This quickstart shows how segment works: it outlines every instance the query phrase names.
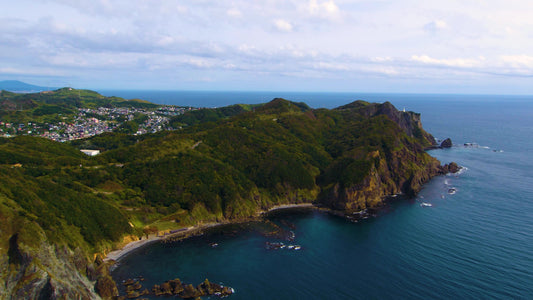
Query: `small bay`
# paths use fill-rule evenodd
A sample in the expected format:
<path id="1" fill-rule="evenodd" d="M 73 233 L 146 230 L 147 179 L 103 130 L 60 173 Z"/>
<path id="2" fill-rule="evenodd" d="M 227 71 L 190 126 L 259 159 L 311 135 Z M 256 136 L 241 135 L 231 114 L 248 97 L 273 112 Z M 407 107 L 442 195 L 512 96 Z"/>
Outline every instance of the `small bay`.
<path id="1" fill-rule="evenodd" d="M 149 100 L 164 104 L 203 106 L 220 106 L 239 102 L 256 103 L 268 101 L 267 97 L 283 97 L 290 100 L 307 102 L 313 107 L 334 107 L 358 99 L 370 101 L 389 101 L 397 107 L 421 113 L 424 128 L 438 138 L 451 138 L 457 145 L 449 149 L 429 152 L 443 163 L 454 161 L 466 168 L 460 174 L 436 177 L 413 199 L 394 201 L 376 217 L 355 223 L 314 210 L 282 212 L 270 217 L 271 221 L 294 231 L 295 241 L 290 241 L 264 236 L 255 223 L 224 228 L 205 235 L 174 243 L 157 243 L 138 249 L 120 261 L 112 274 L 117 282 L 137 276 L 144 276 L 144 288 L 178 277 L 184 282 L 198 284 L 205 279 L 233 287 L 236 293 L 229 299 L 448 299 L 452 298 L 471 299 L 531 299 L 533 295 L 533 155 L 533 97 L 518 96 L 366 94 L 281 94 L 241 93 L 237 101 L 217 100 L 217 93 L 196 94 L 196 103 L 179 103 L 186 92 L 168 92 L 164 101 Z M 268 250 L 265 243 L 277 241 L 301 246 L 301 250 L 287 249 Z M 432 207 L 423 207 L 421 203 L 431 203 Z M 475 143 L 467 147 L 463 143 Z"/>

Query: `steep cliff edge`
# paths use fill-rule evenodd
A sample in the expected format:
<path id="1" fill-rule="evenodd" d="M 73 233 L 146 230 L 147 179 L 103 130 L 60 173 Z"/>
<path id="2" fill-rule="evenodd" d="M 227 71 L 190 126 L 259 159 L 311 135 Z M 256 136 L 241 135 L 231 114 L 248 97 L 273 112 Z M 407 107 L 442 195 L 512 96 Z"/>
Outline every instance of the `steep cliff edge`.
<path id="1" fill-rule="evenodd" d="M 408 136 L 417 138 L 425 147 L 433 145 L 437 142 L 434 137 L 423 129 L 420 114 L 410 111 L 401 111 L 397 109 L 389 102 L 385 102 L 381 104 L 371 103 L 359 100 L 352 103 L 337 108 L 337 110 L 344 110 L 349 109 L 358 111 L 361 114 L 369 118 L 380 115 L 384 115 L 399 126 Z"/>
<path id="2" fill-rule="evenodd" d="M 28 220 L 17 204 L 7 199 L 3 198 L 0 204 L 1 245 L 0 252 L 0 293 L 2 299 L 100 299 L 93 289 L 94 283 L 89 278 L 93 269 L 92 265 L 87 258 L 85 252 L 78 249 L 72 250 L 65 246 L 50 244 L 43 229 L 37 224 Z"/>
<path id="3" fill-rule="evenodd" d="M 373 104 L 362 101 L 357 101 L 350 104 L 337 108 L 337 110 L 349 110 L 371 119 L 383 116 L 397 125 L 400 130 L 392 131 L 384 130 L 380 131 L 384 138 L 372 144 L 374 150 L 367 153 L 366 157 L 350 154 L 344 160 L 350 162 L 350 158 L 358 159 L 359 163 L 353 166 L 360 172 L 355 180 L 348 181 L 342 180 L 344 169 L 337 170 L 337 179 L 326 183 L 318 201 L 327 207 L 337 210 L 348 212 L 358 211 L 381 206 L 388 195 L 403 194 L 412 196 L 419 192 L 423 184 L 429 181 L 432 177 L 450 172 L 457 172 L 458 168 L 455 162 L 449 165 L 441 166 L 440 162 L 426 153 L 423 149 L 435 143 L 435 139 L 422 128 L 420 114 L 397 110 L 391 103 Z"/>

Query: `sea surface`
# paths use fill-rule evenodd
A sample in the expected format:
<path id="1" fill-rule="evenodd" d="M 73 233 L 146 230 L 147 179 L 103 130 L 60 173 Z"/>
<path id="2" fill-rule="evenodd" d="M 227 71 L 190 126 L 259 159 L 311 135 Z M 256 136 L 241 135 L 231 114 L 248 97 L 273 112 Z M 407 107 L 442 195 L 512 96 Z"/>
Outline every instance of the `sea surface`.
<path id="1" fill-rule="evenodd" d="M 291 242 L 263 235 L 256 225 L 227 229 L 176 243 L 151 245 L 137 250 L 121 260 L 112 274 L 117 281 L 143 275 L 145 288 L 178 277 L 184 282 L 198 284 L 205 279 L 233 287 L 236 292 L 230 299 L 533 299 L 533 96 L 519 96 L 372 94 L 241 93 L 223 92 L 136 92 L 120 94 L 116 96 L 147 99 L 157 103 L 196 106 L 222 106 L 235 103 L 260 103 L 277 97 L 306 102 L 311 106 L 332 108 L 359 99 L 378 102 L 389 101 L 397 107 L 421 113 L 424 128 L 438 139 L 450 137 L 455 145 L 450 149 L 429 151 L 443 163 L 454 161 L 466 168 L 459 174 L 436 177 L 426 185 L 416 198 L 395 201 L 377 217 L 355 223 L 317 211 L 284 212 L 272 216 L 271 221 L 294 230 L 295 240 Z M 268 250 L 265 243 L 278 241 L 301 246 L 300 250 L 288 249 Z M 426 202 L 433 206 L 420 206 Z M 475 146 L 463 146 L 473 142 Z M 210 246 L 216 241 L 217 247 Z"/>

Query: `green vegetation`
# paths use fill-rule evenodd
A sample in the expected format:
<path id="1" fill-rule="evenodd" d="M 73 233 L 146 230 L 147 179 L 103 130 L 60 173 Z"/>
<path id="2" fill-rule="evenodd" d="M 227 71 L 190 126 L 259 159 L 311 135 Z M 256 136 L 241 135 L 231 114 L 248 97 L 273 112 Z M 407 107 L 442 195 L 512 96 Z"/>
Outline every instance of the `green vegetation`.
<path id="1" fill-rule="evenodd" d="M 43 138 L 21 136 L 13 138 L 0 138 L 0 164 L 21 164 L 25 166 L 38 167 L 46 166 L 49 167 L 59 167 L 71 165 L 78 165 L 86 160 L 86 156 L 75 148 Z"/>
<path id="2" fill-rule="evenodd" d="M 142 236 L 149 232 L 166 229 L 174 229 L 209 221 L 238 220 L 255 215 L 257 211 L 279 204 L 313 202 L 338 209 L 357 210 L 380 205 L 383 196 L 391 193 L 410 192 L 425 178 L 430 176 L 438 163 L 422 150 L 430 143 L 427 133 L 417 126 L 417 120 L 401 123 L 397 121 L 400 113 L 388 104 L 374 104 L 358 101 L 335 110 L 311 109 L 305 104 L 276 99 L 264 105 L 251 107 L 238 105 L 218 109 L 193 111 L 172 119 L 173 123 L 184 125 L 185 129 L 138 136 L 129 135 L 142 120 L 142 115 L 122 124 L 117 131 L 67 143 L 60 143 L 33 137 L 0 138 L 0 220 L 11 220 L 26 225 L 19 228 L 11 227 L 2 238 L 3 244 L 14 234 L 26 244 L 36 244 L 28 230 L 42 231 L 47 240 L 55 244 L 82 249 L 85 254 L 104 251 L 127 235 Z M 76 106 L 63 105 L 69 101 L 80 102 L 84 105 L 124 105 L 122 101 L 100 96 L 94 92 L 62 89 L 38 100 L 2 92 L 2 99 L 32 107 L 34 116 L 63 113 Z M 95 157 L 86 156 L 78 150 L 85 148 L 100 149 L 103 153 Z M 135 105 L 150 105 L 137 100 Z M 400 115 L 405 119 L 413 115 Z"/>
<path id="3" fill-rule="evenodd" d="M 81 236 L 90 247 L 96 247 L 101 240 L 116 241 L 122 234 L 132 232 L 126 221 L 135 221 L 138 227 L 147 226 L 156 221 L 180 213 L 176 227 L 201 221 L 238 218 L 250 215 L 255 211 L 280 203 L 321 201 L 317 197 L 320 190 L 336 184 L 343 188 L 359 185 L 379 165 L 380 159 L 387 161 L 400 151 L 408 148 L 414 156 L 423 155 L 420 137 L 410 137 L 385 115 L 369 117 L 357 110 L 374 104 L 357 102 L 337 110 L 312 110 L 305 104 L 276 99 L 249 112 L 239 105 L 219 109 L 192 111 L 174 120 L 191 124 L 186 130 L 139 136 L 129 135 L 143 116 L 123 124 L 117 131 L 123 133 L 109 133 L 66 144 L 62 144 L 39 138 L 21 137 L 0 140 L 0 164 L 17 179 L 13 186 L 25 185 L 24 193 L 9 189 L 6 195 L 13 195 L 24 210 L 33 214 L 38 210 L 41 227 L 47 232 L 59 224 L 55 220 L 62 220 L 65 224 L 79 228 Z M 94 158 L 87 157 L 75 148 L 99 149 L 104 153 Z M 139 219 L 138 210 L 147 211 L 149 217 Z M 118 222 L 112 224 L 101 218 L 103 214 Z M 60 103 L 63 98 L 49 98 L 48 103 Z M 66 89 L 57 91 L 57 95 L 70 94 Z M 84 91 L 82 98 L 97 95 Z M 369 157 L 369 153 L 377 151 L 379 157 Z M 15 164 L 22 164 L 22 168 L 10 169 Z M 47 209 L 37 209 L 36 202 Z"/>
<path id="4" fill-rule="evenodd" d="M 170 125 L 175 128 L 177 128 L 180 126 L 190 126 L 208 122 L 214 122 L 226 118 L 240 114 L 244 112 L 252 110 L 254 106 L 248 105 L 240 105 L 236 104 L 236 105 L 213 109 L 204 109 L 192 111 L 186 114 L 180 115 L 175 117 L 170 121 Z"/>

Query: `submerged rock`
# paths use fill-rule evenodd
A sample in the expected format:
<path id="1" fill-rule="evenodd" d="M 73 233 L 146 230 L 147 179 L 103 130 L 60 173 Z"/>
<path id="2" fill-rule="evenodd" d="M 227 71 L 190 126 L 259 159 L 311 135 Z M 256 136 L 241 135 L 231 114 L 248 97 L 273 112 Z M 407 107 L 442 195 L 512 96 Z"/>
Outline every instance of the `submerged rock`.
<path id="1" fill-rule="evenodd" d="M 128 279 L 122 283 L 124 284 L 122 285 L 127 286 L 132 285 L 136 283 L 137 282 L 133 279 Z"/>
<path id="2" fill-rule="evenodd" d="M 139 282 L 135 282 L 135 283 L 126 286 L 126 292 L 135 291 L 139 290 L 143 287 L 142 286 Z"/>

